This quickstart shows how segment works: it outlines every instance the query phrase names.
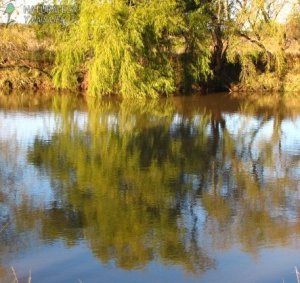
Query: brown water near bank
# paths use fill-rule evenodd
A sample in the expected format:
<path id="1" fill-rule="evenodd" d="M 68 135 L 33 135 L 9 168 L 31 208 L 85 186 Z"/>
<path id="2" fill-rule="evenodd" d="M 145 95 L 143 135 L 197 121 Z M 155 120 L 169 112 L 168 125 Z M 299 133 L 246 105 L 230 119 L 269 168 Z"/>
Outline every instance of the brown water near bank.
<path id="1" fill-rule="evenodd" d="M 14 266 L 19 276 L 25 280 L 31 269 L 33 282 L 75 282 L 79 279 L 85 282 L 220 282 L 279 282 L 284 278 L 285 282 L 295 282 L 293 267 L 300 264 L 299 250 L 300 238 L 299 206 L 300 150 L 300 105 L 298 98 L 266 97 L 260 100 L 252 98 L 236 98 L 227 95 L 216 94 L 202 97 L 178 97 L 156 101 L 103 101 L 79 99 L 73 96 L 25 97 L 16 96 L 0 97 L 0 227 L 6 227 L 0 234 L 0 273 L 3 283 L 11 277 L 10 266 Z"/>

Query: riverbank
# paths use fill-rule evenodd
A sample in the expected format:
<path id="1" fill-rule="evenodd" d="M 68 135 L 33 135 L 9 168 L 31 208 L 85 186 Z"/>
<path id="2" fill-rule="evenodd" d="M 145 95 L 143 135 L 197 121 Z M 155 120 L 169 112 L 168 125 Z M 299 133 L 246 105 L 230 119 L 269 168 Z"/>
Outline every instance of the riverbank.
<path id="1" fill-rule="evenodd" d="M 38 40 L 33 29 L 29 27 L 20 25 L 13 25 L 6 27 L 2 25 L 0 29 L 2 39 L 0 43 L 0 88 L 2 91 L 9 92 L 13 90 L 47 90 L 54 89 L 51 73 L 54 61 L 54 52 L 48 39 Z"/>
<path id="2" fill-rule="evenodd" d="M 250 81 L 246 83 L 241 81 L 231 83 L 229 88 L 231 92 L 238 93 L 251 93 L 280 92 L 300 92 L 300 46 L 295 42 L 290 48 L 286 50 L 286 69 L 283 75 L 279 78 L 277 74 L 273 72 L 266 73 L 257 71 L 257 75 Z"/>
<path id="3" fill-rule="evenodd" d="M 8 93 L 14 90 L 37 91 L 47 91 L 55 89 L 52 76 L 54 65 L 55 54 L 54 45 L 48 38 L 38 39 L 34 30 L 32 27 L 21 25 L 11 25 L 7 27 L 2 25 L 0 31 L 3 39 L 0 43 L 0 88 L 4 93 Z M 265 72 L 257 70 L 257 74 L 254 79 L 246 82 L 241 82 L 239 75 L 239 66 L 235 65 L 224 69 L 218 81 L 212 79 L 208 85 L 202 86 L 193 84 L 190 88 L 190 92 L 199 93 L 215 92 L 221 90 L 226 90 L 230 92 L 237 93 L 284 92 L 300 92 L 300 46 L 295 40 L 285 52 L 286 58 L 286 69 L 280 79 L 275 72 Z M 88 83 L 87 77 L 78 77 L 78 88 L 84 91 L 87 87 Z M 179 73 L 176 77 L 178 78 L 176 93 L 181 95 L 184 83 Z"/>

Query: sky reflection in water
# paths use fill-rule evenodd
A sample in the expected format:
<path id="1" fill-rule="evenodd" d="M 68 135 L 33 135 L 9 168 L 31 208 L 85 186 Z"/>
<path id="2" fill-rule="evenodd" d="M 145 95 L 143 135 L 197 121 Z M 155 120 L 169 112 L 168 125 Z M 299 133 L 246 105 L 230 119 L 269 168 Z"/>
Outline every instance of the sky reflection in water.
<path id="1" fill-rule="evenodd" d="M 282 282 L 295 282 L 293 267 L 300 264 L 299 248 L 300 224 L 299 213 L 300 103 L 288 104 L 290 100 L 267 98 L 259 103 L 255 100 L 231 98 L 223 95 L 214 95 L 207 97 L 188 97 L 137 104 L 109 101 L 104 102 L 86 101 L 67 96 L 36 99 L 31 106 L 25 98 L 0 97 L 0 227 L 7 227 L 0 234 L 0 278 L 4 282 L 13 278 L 9 266 L 14 266 L 21 278 L 25 279 L 31 269 L 33 282 L 103 282 L 220 282 Z"/>

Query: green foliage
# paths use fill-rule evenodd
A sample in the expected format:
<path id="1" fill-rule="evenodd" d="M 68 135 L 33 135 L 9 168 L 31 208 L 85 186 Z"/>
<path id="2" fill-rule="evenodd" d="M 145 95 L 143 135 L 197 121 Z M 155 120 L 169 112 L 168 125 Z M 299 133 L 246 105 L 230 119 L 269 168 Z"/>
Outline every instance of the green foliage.
<path id="1" fill-rule="evenodd" d="M 284 6 L 284 2 L 280 5 L 281 1 L 275 1 L 271 2 L 267 0 L 263 1 L 255 1 L 250 4 L 248 0 L 243 0 L 244 5 L 238 5 L 237 14 L 233 19 L 228 35 L 228 41 L 227 58 L 229 62 L 241 64 L 241 69 L 240 79 L 243 84 L 248 85 L 255 83 L 256 77 L 261 73 L 272 73 L 276 74 L 278 80 L 282 79 L 286 73 L 286 59 L 284 50 L 286 42 L 285 26 L 279 22 L 276 18 Z"/>
<path id="2" fill-rule="evenodd" d="M 55 85 L 65 88 L 77 86 L 78 72 L 83 71 L 87 74 L 88 88 L 88 93 L 100 96 L 117 93 L 125 97 L 156 97 L 160 94 L 171 94 L 175 91 L 174 70 L 172 62 L 181 33 L 192 29 L 190 46 L 193 50 L 193 58 L 197 58 L 191 66 L 194 77 L 207 77 L 210 72 L 208 67 L 209 63 L 209 54 L 205 45 L 203 30 L 195 27 L 195 23 L 201 16 L 201 11 L 197 11 L 194 15 L 185 16 L 182 8 L 176 0 L 131 1 L 117 0 L 109 2 L 84 0 L 81 4 L 79 19 L 77 23 L 64 38 L 57 55 L 55 74 Z"/>
<path id="3" fill-rule="evenodd" d="M 186 76 L 192 78 L 186 83 L 200 82 L 198 81 L 205 82 L 212 76 L 212 71 L 210 67 L 211 59 L 211 53 L 208 47 L 212 43 L 210 39 L 207 35 L 207 28 L 209 21 L 209 17 L 205 13 L 205 6 L 200 6 L 188 12 L 185 17 L 186 29 L 184 33 L 184 37 L 185 41 L 184 45 L 185 47 L 185 59 L 184 63 L 186 71 Z"/>
<path id="4" fill-rule="evenodd" d="M 293 8 L 287 24 L 280 23 L 279 16 L 287 5 L 285 0 L 261 0 L 257 1 L 245 0 L 215 0 L 211 1 L 189 0 L 168 0 L 164 1 L 154 0 L 114 0 L 110 1 L 94 0 L 63 0 L 57 7 L 64 6 L 73 7 L 72 13 L 57 13 L 53 11 L 33 14 L 33 23 L 38 35 L 52 40 L 52 46 L 56 51 L 56 61 L 53 69 L 54 85 L 59 88 L 74 89 L 78 87 L 87 91 L 89 95 L 101 97 L 108 95 L 119 95 L 124 98 L 139 98 L 146 97 L 157 98 L 160 94 L 169 95 L 182 88 L 188 92 L 197 84 L 204 86 L 208 84 L 230 87 L 230 83 L 239 81 L 241 87 L 257 89 L 257 77 L 270 78 L 267 89 L 287 89 L 284 85 L 287 79 L 288 67 L 287 49 L 292 41 L 298 38 L 299 9 Z M 43 18 L 44 24 L 34 23 L 35 18 Z M 61 19 L 53 25 L 53 19 Z"/>

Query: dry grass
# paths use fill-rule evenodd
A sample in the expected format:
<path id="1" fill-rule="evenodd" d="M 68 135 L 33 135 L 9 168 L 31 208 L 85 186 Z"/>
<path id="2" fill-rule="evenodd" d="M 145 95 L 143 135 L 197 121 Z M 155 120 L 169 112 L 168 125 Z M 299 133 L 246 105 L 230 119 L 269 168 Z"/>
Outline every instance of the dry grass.
<path id="1" fill-rule="evenodd" d="M 47 40 L 39 41 L 36 37 L 34 30 L 31 27 L 22 25 L 11 25 L 7 27 L 3 25 L 0 25 L 1 40 L 0 43 L 0 89 L 8 90 L 13 89 L 48 89 L 53 88 L 50 74 L 54 58 L 53 44 Z"/>

